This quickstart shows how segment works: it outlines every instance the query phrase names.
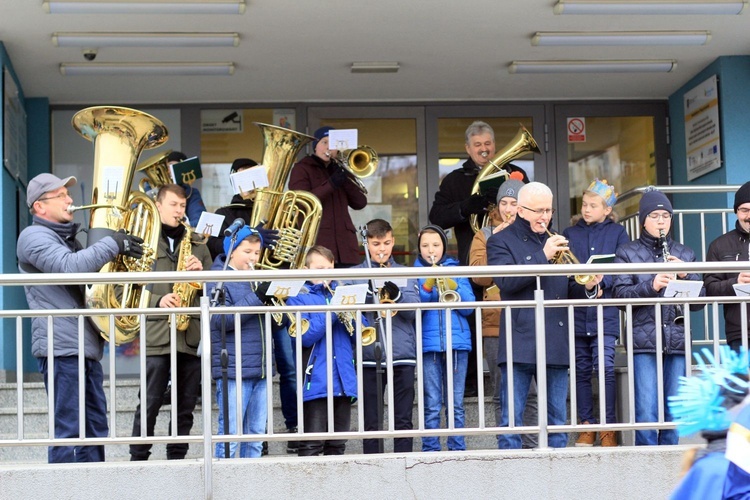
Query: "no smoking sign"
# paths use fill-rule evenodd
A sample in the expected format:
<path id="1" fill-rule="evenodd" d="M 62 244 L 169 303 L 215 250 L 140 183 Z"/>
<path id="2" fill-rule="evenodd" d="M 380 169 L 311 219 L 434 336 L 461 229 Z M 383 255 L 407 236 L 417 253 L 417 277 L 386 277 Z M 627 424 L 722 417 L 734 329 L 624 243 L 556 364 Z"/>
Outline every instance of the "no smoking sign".
<path id="1" fill-rule="evenodd" d="M 573 143 L 586 142 L 586 136 L 585 117 L 574 117 L 572 118 L 567 118 L 567 126 L 568 142 Z"/>

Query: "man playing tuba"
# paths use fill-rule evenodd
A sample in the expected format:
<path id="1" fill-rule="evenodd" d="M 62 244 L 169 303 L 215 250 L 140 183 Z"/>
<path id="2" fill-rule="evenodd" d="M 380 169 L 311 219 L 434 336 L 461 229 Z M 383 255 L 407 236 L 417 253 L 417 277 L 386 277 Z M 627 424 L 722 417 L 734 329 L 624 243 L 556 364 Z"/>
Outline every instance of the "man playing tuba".
<path id="1" fill-rule="evenodd" d="M 192 317 L 185 331 L 177 333 L 176 340 L 177 362 L 175 367 L 170 366 L 171 345 L 170 341 L 171 315 L 152 315 L 147 318 L 145 338 L 141 338 L 141 348 L 146 350 L 146 428 L 148 437 L 153 435 L 156 421 L 170 377 L 171 369 L 175 369 L 177 397 L 177 435 L 188 435 L 193 425 L 193 413 L 200 391 L 201 378 L 200 359 L 197 355 L 197 349 L 200 339 L 200 325 L 197 317 Z M 156 198 L 156 205 L 162 224 L 154 271 L 198 271 L 211 268 L 211 259 L 207 247 L 196 240 L 190 242 L 189 250 L 180 252 L 184 238 L 190 236 L 183 221 L 186 209 L 187 197 L 184 189 L 176 184 L 167 184 L 160 188 Z M 193 304 L 182 304 L 179 294 L 174 292 L 174 283 L 155 283 L 152 288 L 149 307 L 171 308 L 197 305 L 198 294 L 193 295 Z M 183 459 L 188 451 L 188 443 L 168 443 L 166 447 L 167 459 Z M 130 446 L 131 460 L 147 460 L 150 455 L 151 444 L 135 444 Z M 133 426 L 133 436 L 141 436 L 141 411 L 143 398 L 141 394 L 141 401 L 136 409 Z"/>

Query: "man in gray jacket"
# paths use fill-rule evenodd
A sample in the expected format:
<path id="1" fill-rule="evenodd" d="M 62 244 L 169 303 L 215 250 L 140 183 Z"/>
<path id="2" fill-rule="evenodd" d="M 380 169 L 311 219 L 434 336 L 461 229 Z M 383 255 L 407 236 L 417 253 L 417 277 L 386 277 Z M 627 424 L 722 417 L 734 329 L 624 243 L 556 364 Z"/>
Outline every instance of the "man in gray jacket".
<path id="1" fill-rule="evenodd" d="M 29 182 L 27 190 L 27 204 L 33 217 L 33 223 L 21 232 L 16 246 L 20 273 L 72 273 L 95 272 L 119 254 L 140 258 L 143 254 L 140 238 L 117 232 L 84 249 L 76 239 L 80 224 L 73 223 L 73 214 L 68 211 L 73 201 L 67 189 L 76 183 L 75 176 L 61 179 L 48 172 L 37 176 Z M 40 372 L 44 375 L 46 388 L 48 369 L 54 372 L 54 404 L 55 438 L 79 438 L 78 356 L 84 355 L 86 413 L 85 417 L 86 437 L 104 437 L 108 435 L 106 400 L 103 388 L 103 373 L 100 361 L 103 353 L 103 338 L 90 322 L 83 321 L 80 331 L 77 317 L 72 316 L 58 316 L 53 319 L 52 346 L 48 346 L 47 317 L 37 317 L 32 319 L 32 354 L 37 358 Z M 63 285 L 25 286 L 25 294 L 30 308 L 35 310 L 84 308 L 84 285 Z M 47 457 L 50 463 L 104 461 L 104 446 L 51 446 Z M 84 352 L 79 352 L 79 335 L 84 337 Z M 48 363 L 48 354 L 51 347 L 55 360 Z"/>

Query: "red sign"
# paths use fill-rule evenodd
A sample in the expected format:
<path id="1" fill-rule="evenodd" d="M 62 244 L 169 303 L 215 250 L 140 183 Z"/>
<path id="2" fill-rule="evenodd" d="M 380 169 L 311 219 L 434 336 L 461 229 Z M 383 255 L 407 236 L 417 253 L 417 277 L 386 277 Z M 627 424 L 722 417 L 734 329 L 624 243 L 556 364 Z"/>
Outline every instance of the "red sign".
<path id="1" fill-rule="evenodd" d="M 573 118 L 567 118 L 567 125 L 568 141 L 569 143 L 586 142 L 585 117 L 575 117 Z"/>

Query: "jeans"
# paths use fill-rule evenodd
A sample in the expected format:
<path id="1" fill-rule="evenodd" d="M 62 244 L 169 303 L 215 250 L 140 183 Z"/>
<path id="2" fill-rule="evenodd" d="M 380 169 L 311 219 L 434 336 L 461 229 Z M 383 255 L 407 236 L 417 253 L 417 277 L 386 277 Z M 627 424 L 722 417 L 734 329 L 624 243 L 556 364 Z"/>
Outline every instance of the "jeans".
<path id="1" fill-rule="evenodd" d="M 295 429 L 298 423 L 297 416 L 296 379 L 295 365 L 295 361 L 292 349 L 292 343 L 293 339 L 289 336 L 287 328 L 277 328 L 274 326 L 272 335 L 274 347 L 274 355 L 277 369 L 279 376 L 279 388 L 282 413 L 284 417 L 286 428 L 289 430 Z"/>
<path id="2" fill-rule="evenodd" d="M 449 412 L 447 393 L 448 389 L 447 385 L 448 379 L 446 368 L 447 352 L 428 352 L 423 357 L 424 400 L 425 429 L 440 429 L 441 418 L 440 414 L 442 407 L 445 407 L 447 425 Z M 463 399 L 469 351 L 463 350 L 453 351 L 453 359 L 451 365 L 453 373 L 453 406 L 454 428 L 464 428 L 464 412 Z M 440 437 L 432 436 L 422 438 L 422 451 L 441 451 Z M 464 436 L 448 436 L 447 441 L 448 450 L 466 450 Z"/>
<path id="3" fill-rule="evenodd" d="M 54 357 L 54 402 L 55 438 L 79 438 L 79 376 L 77 356 Z M 108 437 L 107 405 L 103 387 L 103 371 L 99 360 L 84 359 L 85 379 L 85 423 L 86 437 Z M 52 446 L 48 448 L 48 463 L 87 462 L 97 462 L 105 460 L 104 446 Z M 46 357 L 37 358 L 40 373 L 43 375 L 46 389 L 48 389 L 48 366 Z"/>
<path id="4" fill-rule="evenodd" d="M 241 398 L 242 434 L 263 434 L 266 428 L 267 418 L 267 380 L 262 378 L 241 379 Z M 227 382 L 228 394 L 229 436 L 238 434 L 237 419 L 237 388 L 236 379 L 230 377 Z M 261 458 L 262 441 L 229 442 L 230 458 L 235 458 L 237 446 L 239 443 L 239 458 Z M 218 435 L 224 435 L 223 379 L 216 379 L 216 396 L 219 408 L 218 421 Z M 225 458 L 225 442 L 216 443 L 216 458 Z"/>
<path id="5" fill-rule="evenodd" d="M 568 366 L 546 365 L 547 381 L 547 397 L 548 425 L 565 425 L 567 416 L 568 370 Z M 532 379 L 536 377 L 536 364 L 514 363 L 513 368 L 514 383 L 513 388 L 515 425 L 519 425 L 523 418 L 527 397 Z M 507 363 L 501 363 L 500 367 L 503 381 L 501 386 L 502 418 L 501 426 L 506 428 L 509 424 L 509 411 L 508 376 Z M 498 436 L 498 445 L 500 449 L 518 449 L 522 447 L 521 437 L 517 434 L 504 434 Z M 560 448 L 567 446 L 567 433 L 549 433 L 549 447 Z"/>
<path id="6" fill-rule="evenodd" d="M 577 408 L 580 421 L 593 424 L 600 422 L 594 415 L 592 383 L 592 371 L 598 371 L 598 336 L 575 336 L 576 371 Z M 616 423 L 616 387 L 614 365 L 616 336 L 604 335 L 605 392 L 606 408 L 606 423 Z"/>
<path id="7" fill-rule="evenodd" d="M 303 408 L 304 412 L 304 431 L 312 433 L 328 432 L 327 398 L 319 398 L 304 402 Z M 341 455 L 345 454 L 346 440 L 338 439 L 329 439 L 327 440 L 307 440 L 299 442 L 298 456 L 317 456 L 321 454 L 326 455 Z M 347 397 L 333 397 L 333 417 L 334 432 L 349 432 L 351 423 L 351 399 Z"/>
<path id="8" fill-rule="evenodd" d="M 176 365 L 177 415 L 177 435 L 189 435 L 193 425 L 193 413 L 200 393 L 201 375 L 200 358 L 189 354 L 178 352 Z M 170 355 L 146 356 L 146 424 L 147 436 L 153 436 L 157 417 L 163 403 L 164 393 L 170 380 Z M 186 443 L 168 443 L 166 447 L 167 459 L 181 459 L 185 458 L 190 445 Z M 152 443 L 130 445 L 131 460 L 147 460 L 151 453 Z M 134 418 L 132 436 L 141 436 L 141 412 L 143 397 L 139 392 L 140 402 L 137 406 Z M 170 421 L 169 427 L 171 431 L 172 426 Z"/>
<path id="9" fill-rule="evenodd" d="M 415 390 L 415 366 L 405 365 L 393 366 L 394 416 L 394 430 L 413 430 L 413 422 L 412 418 Z M 383 429 L 380 425 L 383 419 L 383 415 L 378 415 L 378 397 L 382 401 L 388 384 L 385 361 L 382 367 L 383 371 L 382 376 L 382 394 L 377 393 L 377 378 L 376 368 L 367 367 L 363 368 L 363 390 L 364 422 L 366 431 L 372 431 Z M 394 452 L 413 452 L 413 438 L 407 437 L 394 439 Z M 372 453 L 379 453 L 382 445 L 382 439 L 363 439 L 363 452 L 367 454 Z"/>
<path id="10" fill-rule="evenodd" d="M 656 355 L 651 353 L 633 354 L 635 393 L 635 412 L 636 422 L 658 422 L 658 399 Z M 667 402 L 669 396 L 677 394 L 680 376 L 684 376 L 686 367 L 684 354 L 663 355 L 663 378 L 664 390 L 663 401 L 665 422 L 673 421 Z M 678 435 L 676 430 L 647 430 L 635 432 L 635 445 L 673 445 L 678 443 Z"/>

